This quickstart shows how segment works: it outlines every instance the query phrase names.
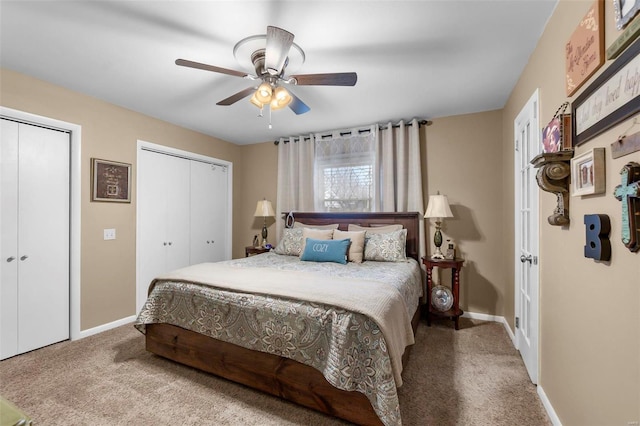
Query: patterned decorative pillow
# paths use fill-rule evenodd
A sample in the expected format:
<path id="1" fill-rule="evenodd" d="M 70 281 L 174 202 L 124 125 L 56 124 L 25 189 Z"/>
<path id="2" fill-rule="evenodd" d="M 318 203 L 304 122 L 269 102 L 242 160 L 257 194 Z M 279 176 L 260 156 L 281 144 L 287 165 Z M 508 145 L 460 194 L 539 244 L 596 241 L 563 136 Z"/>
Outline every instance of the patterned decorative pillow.
<path id="1" fill-rule="evenodd" d="M 403 229 L 397 231 L 385 233 L 375 233 L 367 236 L 364 249 L 364 259 L 367 260 L 393 262 L 406 261 L 406 242 L 407 230 Z"/>
<path id="2" fill-rule="evenodd" d="M 300 258 L 302 261 L 325 262 L 331 262 L 343 264 L 347 264 L 347 251 L 351 242 L 351 239 L 333 240 L 318 240 L 310 238 L 307 238 L 305 248 Z"/>
<path id="3" fill-rule="evenodd" d="M 275 248 L 275 253 L 283 255 L 299 256 L 302 252 L 303 242 L 303 228 L 288 228 L 284 229 L 282 238 Z"/>
<path id="4" fill-rule="evenodd" d="M 351 242 L 348 253 L 348 261 L 356 263 L 360 263 L 363 261 L 365 240 L 365 231 L 343 231 L 336 229 L 333 234 L 333 239 L 338 240 L 350 238 Z"/>

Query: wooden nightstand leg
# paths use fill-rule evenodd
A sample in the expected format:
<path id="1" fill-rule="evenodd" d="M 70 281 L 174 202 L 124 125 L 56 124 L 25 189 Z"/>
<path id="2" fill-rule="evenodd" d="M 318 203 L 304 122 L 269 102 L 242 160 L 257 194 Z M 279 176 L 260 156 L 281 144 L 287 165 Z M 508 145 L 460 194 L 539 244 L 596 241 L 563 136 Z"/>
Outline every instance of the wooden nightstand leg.
<path id="1" fill-rule="evenodd" d="M 459 330 L 459 318 L 457 315 L 454 320 L 454 322 L 455 330 Z"/>

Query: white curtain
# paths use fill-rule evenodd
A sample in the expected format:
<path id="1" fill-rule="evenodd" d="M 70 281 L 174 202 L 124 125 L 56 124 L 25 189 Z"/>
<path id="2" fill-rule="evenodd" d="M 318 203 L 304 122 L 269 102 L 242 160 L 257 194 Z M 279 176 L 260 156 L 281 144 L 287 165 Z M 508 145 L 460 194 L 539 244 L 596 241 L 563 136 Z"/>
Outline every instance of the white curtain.
<path id="1" fill-rule="evenodd" d="M 376 211 L 391 212 L 407 212 L 416 211 L 420 213 L 421 217 L 419 224 L 420 257 L 426 255 L 425 225 L 423 219 L 424 209 L 419 132 L 419 122 L 415 119 L 407 126 L 403 120 L 394 126 L 391 122 L 376 132 L 376 144 L 378 152 L 378 165 L 380 188 L 380 202 L 376 207 Z"/>
<path id="2" fill-rule="evenodd" d="M 314 135 L 305 138 L 300 137 L 298 141 L 293 138 L 280 138 L 278 145 L 278 167 L 276 213 L 276 241 L 280 240 L 284 226 L 281 213 L 293 211 L 314 211 L 314 178 L 313 174 L 314 162 Z"/>
<path id="3" fill-rule="evenodd" d="M 280 212 L 297 211 L 322 211 L 327 209 L 316 205 L 317 199 L 323 199 L 323 194 L 314 195 L 314 164 L 316 159 L 322 160 L 323 156 L 337 157 L 344 163 L 359 161 L 365 156 L 371 155 L 375 158 L 373 170 L 373 191 L 371 211 L 392 212 L 405 212 L 416 211 L 423 215 L 424 211 L 419 130 L 419 122 L 415 119 L 408 125 L 403 121 L 397 124 L 389 123 L 380 131 L 377 125 L 371 126 L 366 133 L 360 134 L 358 130 L 350 130 L 350 136 L 345 137 L 338 131 L 328 138 L 319 134 L 301 138 L 296 143 L 293 138 L 279 140 L 278 148 L 278 174 L 276 230 L 278 241 L 281 237 L 284 224 L 280 217 Z M 419 225 L 420 255 L 424 256 L 426 252 L 424 220 L 421 218 Z M 372 141 L 374 145 L 375 153 L 366 152 Z"/>

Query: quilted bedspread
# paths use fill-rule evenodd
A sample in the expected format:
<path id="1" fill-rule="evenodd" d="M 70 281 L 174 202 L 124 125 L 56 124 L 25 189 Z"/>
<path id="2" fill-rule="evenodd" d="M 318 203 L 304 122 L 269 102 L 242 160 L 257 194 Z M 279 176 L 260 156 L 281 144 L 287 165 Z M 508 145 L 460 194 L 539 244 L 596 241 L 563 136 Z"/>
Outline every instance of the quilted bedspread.
<path id="1" fill-rule="evenodd" d="M 146 323 L 168 323 L 250 349 L 266 352 L 293 359 L 318 369 L 332 385 L 345 390 L 365 393 L 384 425 L 400 425 L 401 421 L 396 387 L 401 386 L 401 357 L 405 347 L 413 343 L 410 322 L 422 293 L 420 270 L 416 262 L 365 262 L 361 264 L 346 264 L 304 262 L 295 257 L 267 253 L 253 257 L 209 264 L 196 265 L 178 270 L 157 279 L 151 284 L 149 296 L 134 325 L 144 334 Z"/>

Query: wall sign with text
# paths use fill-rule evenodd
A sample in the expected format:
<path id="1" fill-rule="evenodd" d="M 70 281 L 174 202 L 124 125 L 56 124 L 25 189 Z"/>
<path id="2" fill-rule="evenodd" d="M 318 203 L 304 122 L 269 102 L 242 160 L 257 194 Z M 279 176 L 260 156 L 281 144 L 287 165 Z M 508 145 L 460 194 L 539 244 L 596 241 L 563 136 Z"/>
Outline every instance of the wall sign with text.
<path id="1" fill-rule="evenodd" d="M 640 39 L 638 39 L 626 50 L 592 83 L 572 102 L 572 117 L 574 121 L 572 128 L 572 143 L 576 147 L 640 111 Z"/>
<path id="2" fill-rule="evenodd" d="M 565 52 L 566 90 L 567 96 L 571 96 L 601 67 L 604 62 L 604 29 L 602 23 L 602 18 L 604 14 L 604 2 L 600 0 L 596 0 L 573 33 L 566 45 Z"/>

